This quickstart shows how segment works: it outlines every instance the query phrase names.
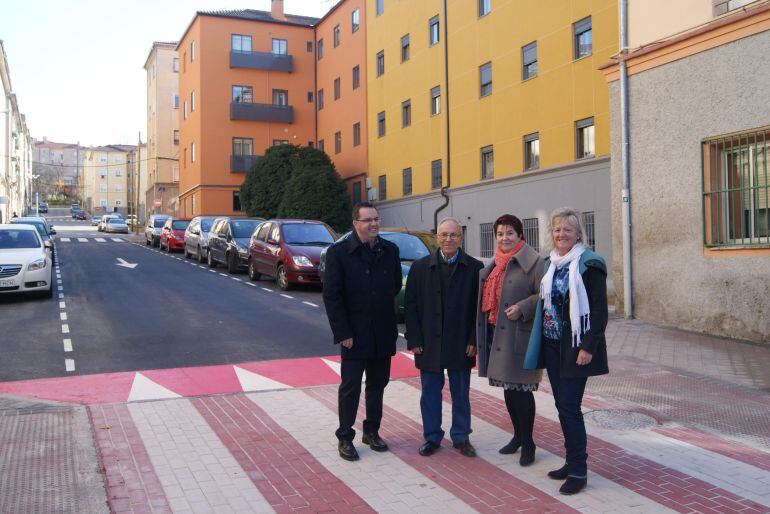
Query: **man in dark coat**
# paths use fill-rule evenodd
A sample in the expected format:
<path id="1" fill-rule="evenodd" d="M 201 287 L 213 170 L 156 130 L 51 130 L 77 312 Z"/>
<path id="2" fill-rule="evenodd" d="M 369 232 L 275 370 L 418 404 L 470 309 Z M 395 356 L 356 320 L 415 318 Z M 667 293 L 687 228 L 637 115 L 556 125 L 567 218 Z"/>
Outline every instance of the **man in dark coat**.
<path id="1" fill-rule="evenodd" d="M 420 371 L 422 388 L 421 405 L 425 442 L 419 449 L 420 455 L 429 456 L 439 448 L 444 435 L 442 428 L 442 391 L 444 384 L 444 370 L 447 370 L 452 400 L 452 423 L 450 434 L 453 444 L 464 456 L 473 457 L 477 453 L 468 439 L 471 432 L 470 391 L 470 373 L 475 361 L 476 347 L 475 319 L 479 272 L 484 265 L 462 251 L 463 235 L 460 223 L 452 218 L 446 218 L 438 225 L 437 238 L 439 248 L 431 254 L 420 259 L 412 265 L 408 277 L 405 296 L 406 335 L 408 347 L 415 355 L 415 365 Z"/>
<path id="2" fill-rule="evenodd" d="M 386 451 L 388 447 L 378 434 L 382 415 L 384 389 L 389 381 L 391 358 L 395 353 L 398 334 L 394 300 L 402 285 L 402 274 L 398 247 L 379 236 L 379 219 L 377 210 L 372 204 L 362 203 L 353 208 L 353 230 L 349 237 L 339 240 L 328 249 L 326 256 L 326 270 L 324 278 L 323 299 L 335 343 L 341 344 L 341 382 L 338 393 L 339 427 L 336 432 L 340 457 L 354 462 L 359 456 L 352 442 L 355 435 L 354 425 L 359 402 L 363 374 L 366 373 L 365 399 L 366 405 L 366 418 L 363 423 L 362 442 L 375 451 Z"/>

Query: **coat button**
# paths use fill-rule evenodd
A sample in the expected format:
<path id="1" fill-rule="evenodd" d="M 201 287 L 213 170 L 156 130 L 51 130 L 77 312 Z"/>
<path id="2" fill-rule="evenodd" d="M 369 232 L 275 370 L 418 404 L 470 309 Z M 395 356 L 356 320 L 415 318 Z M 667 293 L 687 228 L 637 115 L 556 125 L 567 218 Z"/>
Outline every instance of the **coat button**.
<path id="1" fill-rule="evenodd" d="M 506 303 L 504 305 L 505 307 L 509 307 L 507 306 L 510 304 Z"/>

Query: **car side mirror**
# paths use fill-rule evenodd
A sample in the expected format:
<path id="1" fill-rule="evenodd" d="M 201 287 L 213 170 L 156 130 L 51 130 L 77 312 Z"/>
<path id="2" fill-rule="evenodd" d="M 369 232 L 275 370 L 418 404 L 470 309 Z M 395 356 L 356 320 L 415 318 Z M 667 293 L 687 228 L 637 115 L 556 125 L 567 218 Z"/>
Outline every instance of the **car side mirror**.
<path id="1" fill-rule="evenodd" d="M 51 235 L 55 235 L 57 233 L 55 229 L 52 226 L 49 230 L 49 234 Z"/>

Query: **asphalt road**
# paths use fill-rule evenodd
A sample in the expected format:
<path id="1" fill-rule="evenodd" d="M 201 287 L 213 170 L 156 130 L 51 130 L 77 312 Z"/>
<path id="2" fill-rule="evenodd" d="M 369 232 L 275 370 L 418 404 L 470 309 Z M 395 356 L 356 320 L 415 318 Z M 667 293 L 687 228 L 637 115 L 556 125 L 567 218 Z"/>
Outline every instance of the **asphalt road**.
<path id="1" fill-rule="evenodd" d="M 0 297 L 0 381 L 110 372 L 232 363 L 284 358 L 331 355 L 336 353 L 319 289 L 281 292 L 272 280 L 250 282 L 246 274 L 228 275 L 224 268 L 216 268 L 215 272 L 177 253 L 169 255 L 140 244 L 112 241 L 113 236 L 96 233 L 86 222 L 54 221 L 58 231 L 57 253 L 62 283 L 52 300 L 21 297 Z M 120 259 L 137 267 L 131 268 L 118 265 Z"/>

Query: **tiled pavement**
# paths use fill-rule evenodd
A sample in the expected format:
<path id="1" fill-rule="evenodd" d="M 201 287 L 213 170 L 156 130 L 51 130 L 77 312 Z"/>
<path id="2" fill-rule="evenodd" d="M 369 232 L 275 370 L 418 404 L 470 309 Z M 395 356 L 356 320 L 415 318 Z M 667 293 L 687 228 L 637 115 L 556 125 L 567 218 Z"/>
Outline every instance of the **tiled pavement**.
<path id="1" fill-rule="evenodd" d="M 496 450 L 510 438 L 510 424 L 500 391 L 474 375 L 472 382 L 473 442 L 480 456 L 472 460 L 462 456 L 447 443 L 429 459 L 416 454 L 422 440 L 419 407 L 419 383 L 407 354 L 399 353 L 394 360 L 394 378 L 386 391 L 386 407 L 381 433 L 392 451 L 376 454 L 356 441 L 362 460 L 351 464 L 338 458 L 335 438 L 337 357 L 70 378 L 32 383 L 0 384 L 0 391 L 49 399 L 53 393 L 87 404 L 107 497 L 107 509 L 116 512 L 594 512 L 770 513 L 770 408 L 766 378 L 756 369 L 768 369 L 770 349 L 614 319 L 608 330 L 612 374 L 590 379 L 584 407 L 589 421 L 589 488 L 579 495 L 567 497 L 557 494 L 559 483 L 546 478 L 546 472 L 561 465 L 564 453 L 558 418 L 546 380 L 536 395 L 538 414 L 536 422 L 537 461 L 532 467 L 520 468 L 517 456 L 501 456 Z M 449 401 L 445 402 L 444 421 L 452 419 Z M 639 416 L 645 423 L 629 423 L 627 416 Z M 723 374 L 727 366 L 734 370 L 730 377 Z M 680 352 L 691 356 L 685 360 L 675 356 Z"/>

